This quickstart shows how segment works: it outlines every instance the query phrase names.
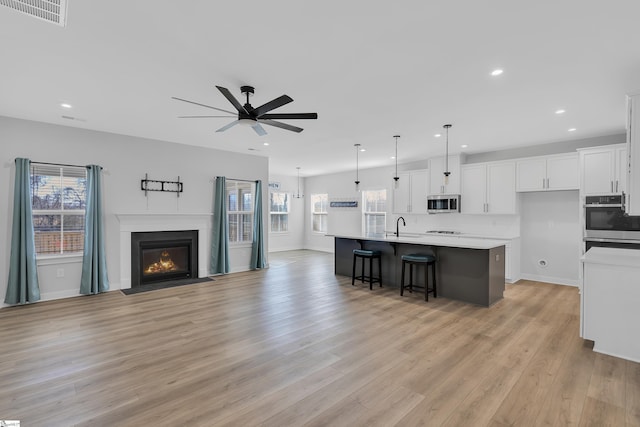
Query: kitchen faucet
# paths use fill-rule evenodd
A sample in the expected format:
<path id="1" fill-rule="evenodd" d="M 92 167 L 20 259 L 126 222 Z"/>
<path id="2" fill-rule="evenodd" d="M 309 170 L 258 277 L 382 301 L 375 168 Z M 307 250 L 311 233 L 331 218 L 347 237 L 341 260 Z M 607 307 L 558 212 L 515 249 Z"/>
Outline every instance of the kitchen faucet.
<path id="1" fill-rule="evenodd" d="M 403 223 L 403 226 L 407 226 L 406 225 L 405 219 L 401 216 L 399 217 L 398 218 L 396 224 L 396 236 L 399 237 L 399 223 L 401 219 Z"/>

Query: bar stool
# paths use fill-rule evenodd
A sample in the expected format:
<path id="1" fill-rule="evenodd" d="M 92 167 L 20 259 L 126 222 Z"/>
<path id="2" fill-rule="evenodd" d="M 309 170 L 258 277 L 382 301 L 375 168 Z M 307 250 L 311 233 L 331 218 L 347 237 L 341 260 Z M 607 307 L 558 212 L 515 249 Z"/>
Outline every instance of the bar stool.
<path id="1" fill-rule="evenodd" d="M 433 292 L 433 297 L 437 298 L 436 277 L 435 267 L 436 263 L 436 257 L 432 255 L 422 254 L 409 254 L 401 256 L 402 262 L 401 285 L 400 295 L 402 296 L 405 288 L 404 280 L 405 278 L 405 266 L 409 264 L 409 284 L 406 286 L 409 288 L 409 292 L 412 292 L 414 286 L 418 288 L 424 288 L 425 294 L 425 301 L 428 301 L 428 294 Z M 424 287 L 420 286 L 415 286 L 413 283 L 413 268 L 414 264 L 418 269 L 418 266 L 423 265 L 425 269 L 425 280 Z M 432 274 L 432 287 L 429 287 L 428 278 L 428 274 L 429 266 L 431 266 Z"/>
<path id="2" fill-rule="evenodd" d="M 381 254 L 381 251 L 374 250 L 354 249 L 353 252 L 352 284 L 353 286 L 356 279 L 360 279 L 364 283 L 366 278 L 369 280 L 370 290 L 372 290 L 372 286 L 374 282 L 378 282 L 382 288 Z M 356 264 L 358 258 L 362 258 L 362 272 L 360 276 L 356 276 Z M 378 277 L 373 276 L 373 259 L 378 259 Z M 365 276 L 365 260 L 369 259 L 369 275 Z"/>

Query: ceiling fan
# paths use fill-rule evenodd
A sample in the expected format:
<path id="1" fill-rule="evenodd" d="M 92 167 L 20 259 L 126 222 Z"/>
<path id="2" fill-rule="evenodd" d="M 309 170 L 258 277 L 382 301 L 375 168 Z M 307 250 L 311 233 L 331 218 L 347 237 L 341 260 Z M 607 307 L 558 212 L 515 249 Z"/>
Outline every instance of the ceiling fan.
<path id="1" fill-rule="evenodd" d="M 242 105 L 231 93 L 228 89 L 220 86 L 216 86 L 217 88 L 237 110 L 237 118 L 238 119 L 220 128 L 215 132 L 222 132 L 238 124 L 248 125 L 253 128 L 256 133 L 261 136 L 268 134 L 262 126 L 262 124 L 276 127 L 299 133 L 304 129 L 274 120 L 276 119 L 317 119 L 317 113 L 268 113 L 271 111 L 293 101 L 291 97 L 283 95 L 255 108 L 249 102 L 249 98 L 254 92 L 254 87 L 250 86 L 241 86 L 240 91 L 246 95 L 246 104 Z M 236 112 L 230 111 L 188 100 L 176 97 L 171 97 L 173 99 L 201 106 L 225 113 L 231 114 L 231 116 L 179 116 L 179 118 L 212 118 L 233 117 Z"/>

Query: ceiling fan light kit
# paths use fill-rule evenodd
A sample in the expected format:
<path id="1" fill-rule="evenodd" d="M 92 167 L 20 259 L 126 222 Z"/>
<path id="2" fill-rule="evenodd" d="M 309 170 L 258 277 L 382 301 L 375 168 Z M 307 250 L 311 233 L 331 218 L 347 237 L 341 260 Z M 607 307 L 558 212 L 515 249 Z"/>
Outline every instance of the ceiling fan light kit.
<path id="1" fill-rule="evenodd" d="M 234 126 L 239 124 L 252 128 L 259 136 L 263 136 L 267 134 L 262 125 L 266 125 L 280 128 L 298 133 L 304 129 L 302 128 L 278 121 L 276 120 L 317 119 L 317 113 L 268 113 L 271 111 L 287 104 L 294 100 L 287 95 L 283 95 L 255 108 L 249 103 L 249 97 L 253 95 L 255 91 L 254 87 L 250 86 L 241 86 L 240 90 L 246 97 L 246 103 L 243 105 L 234 97 L 228 89 L 220 86 L 215 86 L 235 108 L 237 112 L 237 120 L 234 121 L 216 130 L 216 132 L 223 132 Z M 232 117 L 236 112 L 226 110 L 200 103 L 176 97 L 171 97 L 173 99 L 230 114 L 232 116 L 179 116 L 179 118 L 211 118 Z"/>

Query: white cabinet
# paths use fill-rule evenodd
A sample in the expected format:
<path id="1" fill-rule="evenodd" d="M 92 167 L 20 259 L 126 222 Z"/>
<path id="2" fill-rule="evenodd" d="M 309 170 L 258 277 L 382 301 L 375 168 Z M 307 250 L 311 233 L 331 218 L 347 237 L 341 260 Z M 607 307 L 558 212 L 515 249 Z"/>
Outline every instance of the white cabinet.
<path id="1" fill-rule="evenodd" d="M 463 165 L 461 169 L 461 212 L 467 214 L 516 214 L 515 167 L 515 161 L 494 163 Z"/>
<path id="2" fill-rule="evenodd" d="M 626 188 L 627 162 L 627 147 L 623 144 L 619 144 L 609 146 L 588 148 L 579 150 L 580 156 L 581 184 L 581 188 L 583 195 L 621 194 Z"/>
<path id="3" fill-rule="evenodd" d="M 627 142 L 626 146 L 628 156 L 625 160 L 628 166 L 628 173 L 625 180 L 627 193 L 626 202 L 626 212 L 630 215 L 640 215 L 640 91 L 630 94 L 627 98 Z"/>
<path id="4" fill-rule="evenodd" d="M 571 190 L 579 188 L 579 161 L 577 153 L 538 157 L 518 160 L 516 164 L 516 192 L 540 191 Z"/>
<path id="5" fill-rule="evenodd" d="M 393 189 L 393 213 L 427 213 L 427 204 L 426 199 L 428 188 L 428 170 L 415 170 L 415 171 L 398 172 L 398 187 Z"/>
<path id="6" fill-rule="evenodd" d="M 444 177 L 445 165 L 445 156 L 432 158 L 429 159 L 429 194 L 460 194 L 460 184 L 461 180 L 460 175 L 460 164 L 461 162 L 460 155 L 450 155 L 448 158 L 448 170 L 450 174 L 448 178 L 448 183 L 445 183 Z"/>

